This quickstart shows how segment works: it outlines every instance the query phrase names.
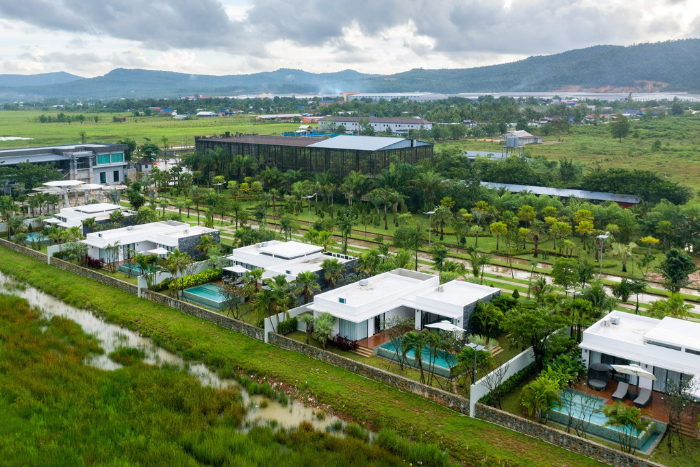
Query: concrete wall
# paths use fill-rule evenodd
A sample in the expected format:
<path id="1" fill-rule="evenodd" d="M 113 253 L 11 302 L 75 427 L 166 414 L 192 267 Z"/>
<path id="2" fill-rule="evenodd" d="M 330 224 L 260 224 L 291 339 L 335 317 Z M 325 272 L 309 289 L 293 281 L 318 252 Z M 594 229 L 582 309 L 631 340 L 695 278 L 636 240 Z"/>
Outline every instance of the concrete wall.
<path id="1" fill-rule="evenodd" d="M 597 443 L 583 438 L 568 434 L 564 432 L 485 405 L 476 403 L 476 417 L 481 419 L 513 430 L 580 454 L 607 464 L 619 467 L 662 467 L 662 465 Z"/>
<path id="2" fill-rule="evenodd" d="M 264 323 L 264 330 L 265 342 L 269 344 L 269 336 L 273 331 L 273 325 L 276 331 L 279 323 L 287 319 L 286 315 L 288 313 L 290 319 L 298 316 L 304 313 L 310 312 L 313 313 L 313 311 L 308 309 L 312 302 L 311 303 L 297 307 L 298 308 L 291 309 L 286 313 L 279 313 L 270 317 L 272 318 L 265 318 Z M 306 325 L 303 323 L 299 323 L 296 329 L 306 332 Z"/>
<path id="3" fill-rule="evenodd" d="M 531 347 L 527 349 L 504 364 L 510 365 L 502 381 L 503 383 L 509 378 L 519 371 L 525 368 L 535 360 Z M 470 391 L 470 399 L 471 403 L 470 408 L 470 416 L 475 416 L 475 404 L 483 397 L 491 392 L 485 382 L 486 375 L 472 385 Z"/>
<path id="4" fill-rule="evenodd" d="M 23 246 L 18 245 L 5 239 L 0 239 L 0 245 L 25 255 L 43 262 L 47 262 L 47 256 L 44 254 L 30 248 Z"/>
<path id="5" fill-rule="evenodd" d="M 420 395 L 464 413 L 468 413 L 469 401 L 464 397 L 431 387 L 409 379 L 341 356 L 271 332 L 268 337 L 270 343 L 295 352 L 301 353 L 313 358 L 347 370 L 367 378 L 407 391 Z"/>
<path id="6" fill-rule="evenodd" d="M 51 258 L 51 265 L 59 269 L 74 273 L 87 278 L 134 295 L 137 295 L 137 286 L 103 274 L 96 270 L 88 269 L 66 261 L 56 258 Z"/>

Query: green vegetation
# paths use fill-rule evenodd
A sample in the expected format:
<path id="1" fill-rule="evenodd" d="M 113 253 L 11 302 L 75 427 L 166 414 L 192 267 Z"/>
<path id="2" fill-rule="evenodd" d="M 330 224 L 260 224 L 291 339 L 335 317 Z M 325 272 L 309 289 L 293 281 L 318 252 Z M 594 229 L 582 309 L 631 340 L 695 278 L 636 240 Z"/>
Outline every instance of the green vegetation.
<path id="1" fill-rule="evenodd" d="M 260 343 L 239 334 L 227 331 L 164 306 L 160 306 L 38 262 L 1 247 L 2 259 L 0 270 L 38 287 L 72 305 L 93 309 L 110 321 L 118 323 L 151 337 L 160 345 L 170 350 L 199 356 L 208 365 L 221 368 L 229 364 L 241 369 L 280 379 L 290 384 L 306 388 L 314 398 L 375 429 L 391 427 L 417 441 L 437 443 L 458 459 L 471 464 L 500 464 L 507 463 L 527 466 L 582 465 L 597 465 L 597 462 L 497 426 L 464 417 L 419 396 L 399 391 L 307 357 Z"/>
<path id="2" fill-rule="evenodd" d="M 112 360 L 124 366 L 131 366 L 141 361 L 145 358 L 145 352 L 140 349 L 128 347 L 122 347 L 112 352 L 110 352 L 109 357 Z"/>

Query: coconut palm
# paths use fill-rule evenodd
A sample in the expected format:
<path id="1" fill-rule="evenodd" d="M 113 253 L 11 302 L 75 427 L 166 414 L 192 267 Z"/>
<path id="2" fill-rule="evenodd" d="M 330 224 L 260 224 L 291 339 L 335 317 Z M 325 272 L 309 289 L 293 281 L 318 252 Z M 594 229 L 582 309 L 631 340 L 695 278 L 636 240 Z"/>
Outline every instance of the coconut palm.
<path id="1" fill-rule="evenodd" d="M 431 206 L 435 205 L 437 193 L 438 189 L 442 186 L 444 179 L 440 174 L 432 170 L 428 170 L 427 172 L 419 173 L 414 180 L 410 181 L 413 187 L 423 192 L 426 199 L 427 204 Z"/>
<path id="2" fill-rule="evenodd" d="M 534 381 L 525 386 L 521 392 L 521 403 L 531 417 L 534 414 L 541 423 L 546 424 L 548 412 L 555 407 L 561 407 L 562 401 L 560 394 L 560 389 L 559 382 L 546 376 L 540 376 Z"/>
<path id="3" fill-rule="evenodd" d="M 298 274 L 294 282 L 295 285 L 300 288 L 300 292 L 304 297 L 304 304 L 308 303 L 310 299 L 314 294 L 314 290 L 320 291 L 320 288 L 317 282 L 318 275 L 313 272 L 309 271 L 305 271 Z"/>
<path id="4" fill-rule="evenodd" d="M 15 234 L 19 232 L 23 229 L 24 225 L 25 218 L 21 216 L 15 215 L 11 215 L 7 221 L 7 236 L 8 240 L 10 239 L 12 234 Z"/>
<path id="5" fill-rule="evenodd" d="M 444 241 L 444 227 L 449 224 L 450 221 L 453 217 L 451 212 L 449 208 L 445 206 L 439 206 L 435 211 L 432 222 L 435 228 L 439 228 L 440 232 L 440 241 Z"/>
<path id="6" fill-rule="evenodd" d="M 640 432 L 650 432 L 654 424 L 649 418 L 643 418 L 641 410 L 635 407 L 628 407 L 619 401 L 613 404 L 604 406 L 602 411 L 608 418 L 605 424 L 607 426 L 613 426 L 617 428 L 619 445 L 622 451 L 632 453 L 636 451 L 637 447 L 637 437 Z"/>
<path id="7" fill-rule="evenodd" d="M 423 352 L 428 344 L 429 332 L 424 330 L 420 332 L 412 331 L 405 334 L 402 340 L 402 344 L 405 340 L 406 346 L 402 348 L 402 352 L 405 350 L 403 357 L 406 358 L 406 353 L 413 349 L 414 353 L 415 366 L 419 369 L 420 375 L 420 382 L 425 384 L 425 378 L 423 366 Z"/>
<path id="8" fill-rule="evenodd" d="M 340 263 L 338 259 L 333 258 L 324 260 L 321 264 L 321 267 L 324 272 L 324 279 L 327 284 L 333 289 L 340 279 L 344 268 L 342 263 Z"/>

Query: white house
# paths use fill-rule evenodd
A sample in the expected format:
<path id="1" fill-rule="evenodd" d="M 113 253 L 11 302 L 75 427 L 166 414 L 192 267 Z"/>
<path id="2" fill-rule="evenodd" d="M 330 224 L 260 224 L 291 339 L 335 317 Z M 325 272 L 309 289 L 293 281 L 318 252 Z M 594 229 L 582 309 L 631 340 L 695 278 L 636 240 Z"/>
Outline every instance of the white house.
<path id="1" fill-rule="evenodd" d="M 500 295 L 500 290 L 466 282 L 452 281 L 440 286 L 438 276 L 402 269 L 397 269 L 314 296 L 313 304 L 308 307 L 317 315 L 323 312 L 328 312 L 337 318 L 334 333 L 353 340 L 361 340 L 380 332 L 382 322 L 396 316 L 415 318 L 415 329 L 422 329 L 428 324 L 446 320 L 462 328 L 467 328 L 469 318 L 476 307 L 477 301 L 488 302 L 495 296 Z"/>
<path id="2" fill-rule="evenodd" d="M 615 373 L 614 379 L 636 385 L 638 383 L 640 388 L 663 392 L 668 381 L 678 381 L 682 378 L 700 378 L 700 323 L 667 317 L 660 320 L 617 311 L 614 311 L 588 328 L 583 334 L 583 339 L 579 346 L 582 350 L 582 357 L 588 367 L 592 363 L 616 364 L 637 364 L 642 368 L 654 374 L 656 381 L 649 379 Z M 696 398 L 700 399 L 700 388 L 696 394 Z"/>
<path id="3" fill-rule="evenodd" d="M 371 127 L 377 132 L 386 132 L 387 129 L 391 129 L 393 133 L 406 133 L 410 130 L 418 130 L 423 129 L 428 130 L 432 129 L 433 123 L 421 118 L 370 117 L 331 116 L 325 117 L 319 121 L 319 130 L 325 130 L 335 126 L 343 125 L 347 131 L 357 132 L 360 128 L 360 120 L 366 120 Z"/>
<path id="4" fill-rule="evenodd" d="M 300 272 L 313 272 L 319 275 L 318 284 L 323 287 L 325 282 L 321 265 L 324 260 L 335 258 L 347 268 L 353 267 L 356 258 L 351 256 L 327 252 L 323 252 L 323 247 L 294 241 L 285 242 L 274 240 L 234 249 L 228 258 L 234 265 L 228 270 L 237 275 L 247 270 L 264 269 L 263 278 L 270 278 L 281 275 L 285 275 L 289 282 L 294 281 Z"/>
<path id="5" fill-rule="evenodd" d="M 108 222 L 111 214 L 115 211 L 121 211 L 125 217 L 133 216 L 133 212 L 127 210 L 121 206 L 109 203 L 96 203 L 77 206 L 75 207 L 63 208 L 51 218 L 45 219 L 44 223 L 55 225 L 66 228 L 76 227 L 80 227 L 82 232 L 83 222 L 85 219 L 94 218 L 97 224 Z"/>
<path id="6" fill-rule="evenodd" d="M 202 235 L 210 235 L 216 242 L 220 241 L 219 230 L 206 228 L 201 226 L 191 226 L 186 223 L 174 221 L 160 221 L 152 223 L 131 226 L 115 229 L 89 233 L 84 241 L 88 246 L 88 256 L 95 259 L 102 259 L 106 262 L 117 262 L 129 259 L 138 253 L 155 254 L 162 257 L 177 249 L 188 254 L 194 258 L 201 255 L 196 249 Z"/>

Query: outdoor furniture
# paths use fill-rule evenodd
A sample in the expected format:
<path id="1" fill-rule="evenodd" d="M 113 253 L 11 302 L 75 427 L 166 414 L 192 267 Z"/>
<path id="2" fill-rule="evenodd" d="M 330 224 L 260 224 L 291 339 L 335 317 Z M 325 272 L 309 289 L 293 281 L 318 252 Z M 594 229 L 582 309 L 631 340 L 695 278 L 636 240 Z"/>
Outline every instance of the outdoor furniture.
<path id="1" fill-rule="evenodd" d="M 640 408 L 644 408 L 649 405 L 652 399 L 651 389 L 643 388 L 640 392 L 638 396 L 634 401 L 634 406 Z"/>
<path id="2" fill-rule="evenodd" d="M 629 387 L 628 383 L 620 382 L 618 382 L 618 386 L 615 392 L 613 393 L 612 398 L 614 400 L 620 401 L 624 400 L 627 396 L 628 389 Z"/>
<path id="3" fill-rule="evenodd" d="M 600 363 L 591 363 L 588 369 L 588 384 L 592 389 L 600 391 L 604 391 L 607 387 L 610 376 L 610 371 L 611 367 L 609 365 Z"/>
<path id="4" fill-rule="evenodd" d="M 588 384 L 592 389 L 600 391 L 604 391 L 607 387 L 607 381 L 600 380 L 596 379 L 588 379 Z"/>

